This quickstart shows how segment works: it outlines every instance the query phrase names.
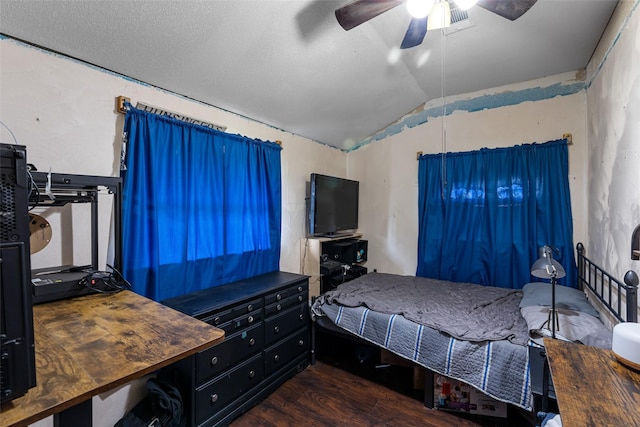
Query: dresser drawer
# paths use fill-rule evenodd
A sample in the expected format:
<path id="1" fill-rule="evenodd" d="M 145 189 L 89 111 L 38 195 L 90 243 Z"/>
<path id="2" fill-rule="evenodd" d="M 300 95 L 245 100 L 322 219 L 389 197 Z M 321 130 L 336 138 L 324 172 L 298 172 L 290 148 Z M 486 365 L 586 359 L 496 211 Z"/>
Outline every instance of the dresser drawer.
<path id="1" fill-rule="evenodd" d="M 291 286 L 269 294 L 265 295 L 265 305 L 270 305 L 281 301 L 292 296 L 308 294 L 308 280 L 305 280 Z"/>
<path id="2" fill-rule="evenodd" d="M 223 370 L 245 358 L 259 351 L 263 348 L 263 326 L 261 322 L 247 329 L 225 337 L 224 341 L 201 352 L 196 355 L 196 383 L 199 384 L 213 377 Z"/>
<path id="3" fill-rule="evenodd" d="M 270 317 L 265 320 L 265 345 L 268 346 L 276 341 L 285 337 L 293 331 L 309 324 L 309 310 L 308 305 L 306 302 L 292 307 L 274 316 Z"/>
<path id="4" fill-rule="evenodd" d="M 231 334 L 241 329 L 243 329 L 258 323 L 262 320 L 263 315 L 263 311 L 260 307 L 260 309 L 256 310 L 249 314 L 244 314 L 228 322 L 222 324 L 217 327 L 223 329 L 226 335 Z"/>
<path id="5" fill-rule="evenodd" d="M 214 326 L 219 327 L 224 324 L 244 315 L 252 313 L 262 308 L 262 299 L 256 299 L 239 304 L 231 309 L 220 311 L 210 315 L 197 316 L 199 319 Z"/>
<path id="6" fill-rule="evenodd" d="M 221 375 L 210 382 L 196 389 L 195 408 L 196 425 L 202 422 L 213 416 L 217 412 L 222 410 L 230 403 L 245 392 L 261 382 L 263 378 L 263 364 L 262 353 L 260 353 L 245 362 Z"/>
<path id="7" fill-rule="evenodd" d="M 292 295 L 281 300 L 281 301 L 266 305 L 265 310 L 265 316 L 269 316 L 275 314 L 284 310 L 294 305 L 299 304 L 308 300 L 308 291 L 304 291 L 296 295 Z"/>
<path id="8" fill-rule="evenodd" d="M 289 338 L 265 350 L 265 376 L 267 377 L 280 368 L 303 353 L 308 353 L 309 347 L 310 334 L 308 328 L 305 328 L 300 331 Z"/>

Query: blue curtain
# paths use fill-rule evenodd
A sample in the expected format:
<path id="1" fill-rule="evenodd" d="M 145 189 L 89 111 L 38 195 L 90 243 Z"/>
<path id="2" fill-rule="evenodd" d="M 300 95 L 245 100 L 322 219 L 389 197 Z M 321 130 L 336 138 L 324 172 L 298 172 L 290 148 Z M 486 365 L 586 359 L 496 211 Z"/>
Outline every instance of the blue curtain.
<path id="1" fill-rule="evenodd" d="M 281 225 L 281 147 L 274 143 L 254 140 L 142 111 L 130 106 L 125 119 L 126 153 L 123 173 L 123 272 L 135 291 L 157 301 L 279 269 Z"/>
<path id="2" fill-rule="evenodd" d="M 530 267 L 538 258 L 538 251 L 541 246 L 549 245 L 556 249 L 554 256 L 563 266 L 568 275 L 558 283 L 577 287 L 577 274 L 573 249 L 572 218 L 568 177 L 568 156 L 567 141 L 563 139 L 542 144 L 527 144 L 509 148 L 485 149 L 469 152 L 424 155 L 419 158 L 419 227 L 417 276 L 517 289 L 521 288 L 528 282 L 541 280 L 530 276 Z"/>

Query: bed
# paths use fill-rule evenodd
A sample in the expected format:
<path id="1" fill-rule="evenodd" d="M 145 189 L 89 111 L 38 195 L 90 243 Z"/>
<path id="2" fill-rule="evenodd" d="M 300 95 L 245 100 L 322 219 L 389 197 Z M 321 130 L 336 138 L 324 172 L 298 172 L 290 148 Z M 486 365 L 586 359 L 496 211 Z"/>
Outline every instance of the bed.
<path id="1" fill-rule="evenodd" d="M 313 332 L 320 328 L 366 341 L 426 368 L 427 376 L 432 382 L 434 373 L 461 381 L 491 397 L 529 411 L 533 409 L 532 384 L 543 382 L 538 371 L 530 369 L 529 348 L 541 345 L 542 337 L 550 335 L 548 324 L 551 284 L 532 282 L 520 290 L 507 289 L 380 273 L 370 273 L 346 283 L 318 297 L 312 304 Z M 610 317 L 615 321 L 637 321 L 637 275 L 631 270 L 622 283 L 585 257 L 583 244 L 578 244 L 578 289 L 556 286 L 556 305 L 559 321 L 558 338 L 606 348 L 611 346 L 611 332 L 601 317 Z M 425 386 L 425 405 L 433 407 L 433 388 Z"/>

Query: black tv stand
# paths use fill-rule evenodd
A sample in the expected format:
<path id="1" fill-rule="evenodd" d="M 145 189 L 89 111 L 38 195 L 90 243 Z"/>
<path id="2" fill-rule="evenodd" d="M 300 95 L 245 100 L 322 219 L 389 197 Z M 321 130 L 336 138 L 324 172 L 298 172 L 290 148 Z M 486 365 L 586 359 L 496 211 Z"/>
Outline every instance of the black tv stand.
<path id="1" fill-rule="evenodd" d="M 342 268 L 338 271 L 332 270 L 331 275 L 337 275 L 332 279 L 337 286 L 342 283 L 366 273 L 367 269 L 363 265 L 366 261 L 368 242 L 367 240 L 362 239 L 362 233 L 354 232 L 351 233 L 335 234 L 329 237 L 316 235 L 307 237 L 301 241 L 300 250 L 301 250 L 300 257 L 302 262 L 301 269 L 301 273 L 310 276 L 309 283 L 309 293 L 310 297 L 316 297 L 320 295 L 322 290 L 321 282 L 326 280 L 324 272 L 321 272 L 321 262 L 325 259 L 335 261 L 350 268 L 343 274 Z M 338 245 L 344 249 L 344 254 L 340 255 L 336 258 L 334 253 L 328 250 L 331 244 Z M 363 256 L 357 259 L 356 255 L 360 250 L 364 250 Z"/>

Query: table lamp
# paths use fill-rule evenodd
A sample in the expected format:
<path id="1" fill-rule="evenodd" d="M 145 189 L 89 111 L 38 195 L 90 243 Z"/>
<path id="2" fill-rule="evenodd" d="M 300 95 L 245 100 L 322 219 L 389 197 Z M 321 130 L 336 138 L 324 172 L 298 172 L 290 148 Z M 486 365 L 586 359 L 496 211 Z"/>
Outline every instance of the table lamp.
<path id="1" fill-rule="evenodd" d="M 552 250 L 550 246 L 546 245 L 539 249 L 539 259 L 531 266 L 531 275 L 538 278 L 551 279 L 552 291 L 552 307 L 549 313 L 549 318 L 548 322 L 551 324 L 552 338 L 556 339 L 556 329 L 560 329 L 558 324 L 557 326 L 558 316 L 555 306 L 555 288 L 558 278 L 565 277 L 566 273 L 562 265 L 553 259 Z"/>

